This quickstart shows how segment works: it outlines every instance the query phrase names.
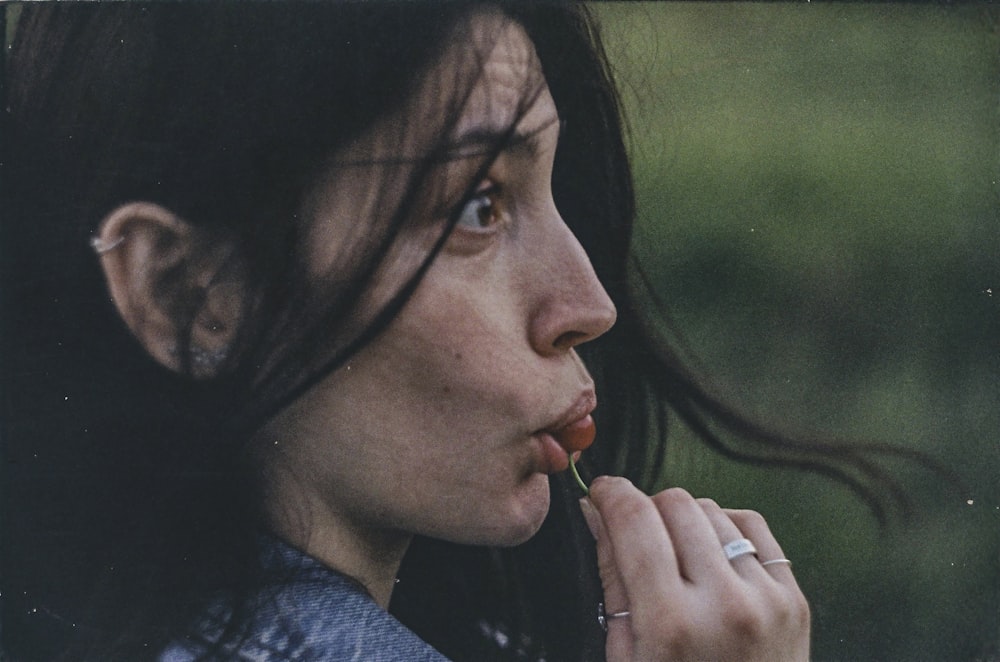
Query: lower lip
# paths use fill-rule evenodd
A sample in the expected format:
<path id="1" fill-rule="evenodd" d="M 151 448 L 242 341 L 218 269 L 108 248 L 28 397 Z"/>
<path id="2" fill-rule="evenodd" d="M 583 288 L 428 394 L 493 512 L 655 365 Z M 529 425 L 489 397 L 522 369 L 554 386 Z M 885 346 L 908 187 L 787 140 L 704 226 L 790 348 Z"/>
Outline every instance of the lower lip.
<path id="1" fill-rule="evenodd" d="M 539 473 L 551 474 L 558 473 L 566 470 L 569 466 L 569 459 L 566 451 L 556 440 L 552 435 L 546 432 L 538 433 L 536 437 L 540 442 L 542 453 L 539 469 Z"/>

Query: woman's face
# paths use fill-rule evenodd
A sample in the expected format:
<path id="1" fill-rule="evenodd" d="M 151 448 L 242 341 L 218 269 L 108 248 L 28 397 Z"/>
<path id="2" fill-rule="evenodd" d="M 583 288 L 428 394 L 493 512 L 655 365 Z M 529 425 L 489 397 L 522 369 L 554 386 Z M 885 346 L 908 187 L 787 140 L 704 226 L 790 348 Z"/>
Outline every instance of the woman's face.
<path id="1" fill-rule="evenodd" d="M 349 526 L 421 534 L 459 542 L 513 545 L 531 536 L 540 526 L 549 506 L 548 474 L 566 469 L 566 456 L 546 432 L 584 417 L 596 404 L 592 380 L 573 347 L 603 334 L 615 321 L 615 308 L 596 278 L 588 258 L 553 205 L 551 176 L 560 123 L 531 43 L 521 28 L 493 13 L 473 16 L 467 29 L 428 76 L 427 85 L 400 114 L 388 117 L 336 158 L 341 162 L 373 164 L 334 169 L 309 199 L 305 212 L 311 220 L 309 267 L 316 275 L 327 274 L 358 232 L 358 219 L 371 218 L 411 172 L 380 162 L 427 145 L 455 97 L 456 84 L 478 71 L 471 93 L 463 99 L 457 123 L 449 128 L 452 157 L 432 169 L 427 199 L 415 206 L 426 217 L 398 237 L 390 267 L 380 270 L 368 301 L 375 308 L 395 291 L 439 234 L 451 209 L 462 208 L 459 223 L 408 303 L 387 330 L 265 427 L 258 437 L 273 492 L 307 507 L 311 526 Z M 490 137 L 515 125 L 517 135 L 491 165 L 471 200 L 461 198 L 479 167 Z"/>

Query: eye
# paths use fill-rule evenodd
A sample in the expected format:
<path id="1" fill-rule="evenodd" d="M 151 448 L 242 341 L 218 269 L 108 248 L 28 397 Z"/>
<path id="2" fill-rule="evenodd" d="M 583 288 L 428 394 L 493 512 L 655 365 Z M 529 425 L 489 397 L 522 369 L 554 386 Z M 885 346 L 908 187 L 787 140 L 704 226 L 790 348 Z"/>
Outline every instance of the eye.
<path id="1" fill-rule="evenodd" d="M 500 211 L 496 199 L 500 191 L 499 186 L 490 182 L 484 182 L 470 199 L 465 203 L 460 212 L 457 222 L 458 227 L 478 232 L 489 231 L 498 223 Z"/>

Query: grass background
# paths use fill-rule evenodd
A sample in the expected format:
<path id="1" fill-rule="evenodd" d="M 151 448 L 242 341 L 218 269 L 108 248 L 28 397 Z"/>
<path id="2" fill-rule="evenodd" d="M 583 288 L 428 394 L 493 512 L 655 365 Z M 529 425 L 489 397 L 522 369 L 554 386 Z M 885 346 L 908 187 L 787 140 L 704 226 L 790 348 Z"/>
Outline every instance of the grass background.
<path id="1" fill-rule="evenodd" d="M 985 5 L 628 3 L 595 5 L 630 117 L 640 210 L 637 248 L 670 308 L 673 325 L 717 390 L 746 411 L 790 430 L 891 442 L 932 453 L 961 474 L 969 489 L 961 495 L 944 488 L 938 478 L 902 465 L 896 469 L 921 508 L 916 521 L 882 530 L 852 494 L 819 478 L 788 472 L 745 468 L 717 458 L 681 431 L 669 454 L 668 481 L 728 505 L 758 509 L 769 518 L 813 607 L 815 660 L 1000 660 L 1000 199 L 1000 11 Z"/>

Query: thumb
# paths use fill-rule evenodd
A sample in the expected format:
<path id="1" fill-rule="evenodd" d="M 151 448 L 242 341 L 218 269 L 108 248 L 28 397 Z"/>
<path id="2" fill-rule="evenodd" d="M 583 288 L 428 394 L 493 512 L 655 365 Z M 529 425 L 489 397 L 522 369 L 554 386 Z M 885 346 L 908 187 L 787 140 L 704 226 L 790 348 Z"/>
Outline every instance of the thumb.
<path id="1" fill-rule="evenodd" d="M 596 542 L 598 568 L 604 594 L 605 611 L 610 614 L 628 609 L 629 600 L 615 560 L 613 546 L 606 532 L 601 514 L 587 496 L 580 500 L 580 507 L 585 520 Z M 627 626 L 629 619 L 617 619 L 608 622 L 607 660 L 629 659 L 631 646 L 630 630 Z"/>

